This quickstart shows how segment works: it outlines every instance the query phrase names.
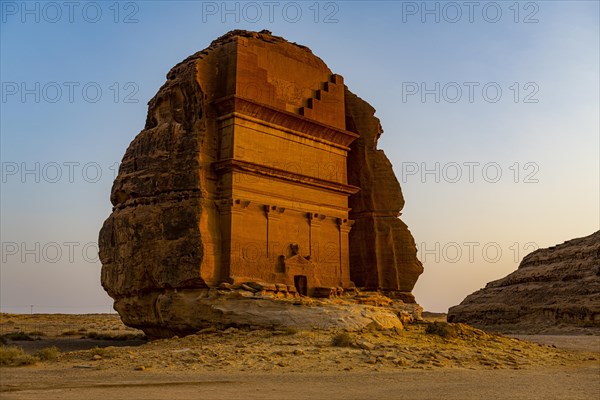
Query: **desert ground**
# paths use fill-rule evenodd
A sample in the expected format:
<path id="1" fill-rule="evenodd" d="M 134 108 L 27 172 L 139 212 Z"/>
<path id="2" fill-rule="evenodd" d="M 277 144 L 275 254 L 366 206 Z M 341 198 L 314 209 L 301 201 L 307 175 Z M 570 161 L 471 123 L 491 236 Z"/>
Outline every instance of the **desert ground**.
<path id="1" fill-rule="evenodd" d="M 600 395 L 600 335 L 498 335 L 460 324 L 445 324 L 443 315 L 425 314 L 426 322 L 407 325 L 404 330 L 370 330 L 358 333 L 319 330 L 299 331 L 294 329 L 274 330 L 208 329 L 191 336 L 146 342 L 141 331 L 125 327 L 115 314 L 79 315 L 39 314 L 30 315 L 0 314 L 0 332 L 4 340 L 0 360 L 0 399 L 171 399 L 494 399 L 598 399 Z"/>

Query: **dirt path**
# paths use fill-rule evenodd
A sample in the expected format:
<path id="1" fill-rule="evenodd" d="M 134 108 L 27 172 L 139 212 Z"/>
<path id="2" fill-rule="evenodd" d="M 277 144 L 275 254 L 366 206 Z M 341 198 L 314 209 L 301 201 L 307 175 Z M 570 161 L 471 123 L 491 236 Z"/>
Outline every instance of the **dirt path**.
<path id="1" fill-rule="evenodd" d="M 559 348 L 576 351 L 595 352 L 600 353 L 600 336 L 582 335 L 536 335 L 518 334 L 509 335 L 509 336 L 522 340 L 548 345 L 553 345 Z"/>
<path id="2" fill-rule="evenodd" d="M 323 373 L 238 373 L 166 371 L 104 371 L 50 368 L 6 369 L 2 371 L 3 390 L 0 394 L 2 400 L 27 400 L 38 399 L 53 400 L 160 399 L 220 399 L 224 400 L 243 399 L 312 399 L 346 400 L 357 399 L 461 399 L 597 399 L 600 393 L 599 366 L 597 362 L 588 362 L 576 367 L 548 368 L 536 368 L 521 370 L 477 370 L 459 369 L 437 370 L 403 370 L 395 372 L 363 372 L 343 371 Z"/>

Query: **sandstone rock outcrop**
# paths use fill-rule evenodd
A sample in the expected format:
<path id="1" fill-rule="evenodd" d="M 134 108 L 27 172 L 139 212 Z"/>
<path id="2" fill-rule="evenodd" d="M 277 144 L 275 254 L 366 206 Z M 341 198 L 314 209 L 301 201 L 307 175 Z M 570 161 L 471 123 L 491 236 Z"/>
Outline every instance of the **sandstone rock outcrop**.
<path id="1" fill-rule="evenodd" d="M 351 144 L 351 150 L 348 156 L 348 182 L 362 189 L 349 198 L 350 218 L 355 221 L 351 232 L 349 245 L 350 253 L 351 276 L 356 285 L 373 290 L 378 290 L 407 302 L 414 303 L 415 299 L 411 292 L 418 278 L 423 271 L 423 267 L 417 256 L 416 244 L 407 226 L 399 217 L 405 203 L 399 183 L 395 176 L 390 162 L 382 150 L 377 149 L 377 141 L 383 132 L 379 119 L 374 116 L 375 110 L 366 102 L 347 90 L 345 99 L 346 109 L 346 122 L 349 130 L 360 133 L 360 137 Z"/>
<path id="2" fill-rule="evenodd" d="M 126 325 L 138 327 L 155 337 L 189 332 L 216 321 L 205 306 L 208 293 L 218 289 L 291 299 L 302 295 L 353 297 L 359 288 L 382 292 L 400 303 L 415 303 L 411 291 L 423 268 L 416 255 L 416 245 L 406 226 L 398 217 L 405 201 L 388 159 L 376 146 L 382 130 L 373 108 L 350 92 L 339 75 L 332 73 L 323 61 L 306 48 L 266 32 L 232 31 L 213 42 L 210 46 L 176 65 L 167 75 L 167 81 L 149 103 L 146 125 L 126 150 L 111 195 L 113 211 L 101 229 L 99 240 L 102 283 Z"/>
<path id="3" fill-rule="evenodd" d="M 459 305 L 450 308 L 448 315 L 448 322 L 464 322 L 477 326 L 494 328 L 505 330 L 539 331 L 557 326 L 600 327 L 600 230 L 589 236 L 575 239 L 544 249 L 539 249 L 524 257 L 517 270 L 504 278 L 488 283 L 486 287 L 470 295 Z"/>
<path id="4" fill-rule="evenodd" d="M 120 313 L 126 315 L 128 325 L 142 327 L 148 338 L 155 338 L 191 334 L 209 327 L 225 328 L 230 327 L 262 329 L 277 329 L 289 327 L 300 329 L 338 329 L 352 331 L 360 331 L 364 329 L 403 329 L 403 322 L 412 322 L 420 312 L 416 304 L 397 307 L 379 307 L 372 305 L 337 302 L 330 300 L 311 300 L 302 299 L 292 300 L 274 299 L 268 296 L 245 293 L 236 291 L 226 292 L 214 289 L 194 289 L 196 290 L 166 291 L 153 298 L 148 296 L 131 296 L 123 299 L 119 304 Z M 148 324 L 147 310 L 155 312 L 158 323 Z"/>

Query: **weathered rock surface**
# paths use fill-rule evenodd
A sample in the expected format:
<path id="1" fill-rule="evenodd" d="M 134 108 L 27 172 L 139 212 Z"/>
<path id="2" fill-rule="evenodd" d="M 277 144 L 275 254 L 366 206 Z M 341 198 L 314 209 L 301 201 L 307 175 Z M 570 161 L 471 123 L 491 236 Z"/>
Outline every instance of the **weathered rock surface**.
<path id="1" fill-rule="evenodd" d="M 198 289 L 194 290 L 154 292 L 147 295 L 131 296 L 117 302 L 115 306 L 120 315 L 127 315 L 128 325 L 141 326 L 150 339 L 155 338 L 191 334 L 208 327 L 247 327 L 255 329 L 273 329 L 289 327 L 300 329 L 341 329 L 349 331 L 360 331 L 364 329 L 403 329 L 402 319 L 406 322 L 411 322 L 414 316 L 420 315 L 420 307 L 416 305 L 402 305 L 396 308 L 338 302 L 327 300 L 302 300 L 278 299 L 267 296 L 255 297 L 235 291 L 224 293 L 214 289 Z M 154 311 L 158 323 L 148 327 L 148 309 Z"/>
<path id="2" fill-rule="evenodd" d="M 246 320 L 239 309 L 268 309 L 260 294 L 268 293 L 287 298 L 296 298 L 304 292 L 321 296 L 357 295 L 356 287 L 387 294 L 397 304 L 416 302 L 410 292 L 423 269 L 416 255 L 416 245 L 406 225 L 398 218 L 405 201 L 388 159 L 376 145 L 382 129 L 372 107 L 349 91 L 342 80 L 308 49 L 266 32 L 233 31 L 214 41 L 210 46 L 176 65 L 167 75 L 167 81 L 149 103 L 146 125 L 131 143 L 124 156 L 110 195 L 114 210 L 101 229 L 99 240 L 102 284 L 125 323 L 156 337 L 194 331 L 210 322 Z M 200 294 L 219 288 L 229 290 L 232 285 L 246 298 L 231 303 L 218 297 L 207 300 Z M 265 312 L 257 325 L 279 325 L 287 305 L 279 312 Z M 358 327 L 381 318 L 361 311 L 363 317 L 352 316 L 347 326 Z M 311 310 L 303 318 L 292 312 L 297 321 L 315 321 L 319 312 Z M 340 311 L 339 319 L 343 320 L 355 311 Z M 255 293 L 257 282 L 265 287 Z"/>
<path id="3" fill-rule="evenodd" d="M 350 255 L 351 277 L 357 286 L 371 290 L 378 289 L 389 295 L 411 303 L 416 302 L 411 292 L 418 278 L 424 270 L 418 258 L 415 242 L 407 226 L 398 218 L 405 203 L 399 183 L 395 176 L 390 162 L 382 150 L 377 149 L 377 141 L 383 132 L 379 119 L 374 116 L 375 110 L 366 102 L 350 92 L 346 90 L 346 114 L 347 128 L 360 134 L 359 138 L 352 143 L 348 159 L 348 182 L 362 190 L 349 198 L 350 218 L 355 221 L 350 236 Z"/>
<path id="4" fill-rule="evenodd" d="M 600 327 L 600 231 L 586 237 L 574 239 L 546 249 L 539 249 L 524 257 L 517 270 L 504 278 L 488 283 L 486 287 L 470 295 L 459 305 L 450 308 L 448 315 L 448 322 L 463 322 L 482 327 L 538 331 L 555 326 L 574 326 L 596 328 Z"/>

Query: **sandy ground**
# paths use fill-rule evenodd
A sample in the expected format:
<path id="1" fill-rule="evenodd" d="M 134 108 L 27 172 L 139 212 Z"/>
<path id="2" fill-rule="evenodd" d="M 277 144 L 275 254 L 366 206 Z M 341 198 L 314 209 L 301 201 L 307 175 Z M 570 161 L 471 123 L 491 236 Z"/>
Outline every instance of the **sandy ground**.
<path id="1" fill-rule="evenodd" d="M 43 340 L 16 343 L 31 352 L 46 344 L 59 344 L 63 351 L 57 361 L 40 362 L 30 366 L 0 368 L 0 399 L 83 399 L 88 400 L 131 399 L 326 399 L 600 399 L 600 353 L 598 336 L 538 336 L 526 338 L 551 345 L 523 341 L 525 334 L 514 338 L 488 333 L 467 326 L 457 325 L 457 336 L 447 337 L 426 333 L 426 324 L 411 325 L 402 331 L 370 331 L 349 335 L 347 346 L 333 346 L 333 338 L 339 338 L 340 332 L 322 331 L 243 331 L 232 328 L 224 331 L 209 330 L 195 335 L 145 343 L 141 341 L 97 341 L 75 338 L 70 328 L 68 336 L 62 335 L 65 318 L 48 316 L 0 316 L 1 332 L 21 330 L 32 323 L 39 332 L 52 325 L 57 334 L 42 336 Z M 81 316 L 78 331 L 119 332 L 126 330 L 114 316 Z"/>
<path id="2" fill-rule="evenodd" d="M 479 399 L 598 399 L 600 389 L 598 365 L 590 362 L 574 367 L 552 368 L 535 368 L 517 371 L 505 370 L 407 370 L 392 372 L 353 372 L 343 371 L 319 373 L 317 364 L 314 373 L 208 373 L 145 371 L 123 373 L 118 371 L 79 371 L 58 368 L 48 369 L 36 367 L 9 371 L 3 380 L 19 387 L 18 391 L 1 391 L 1 398 L 7 400 L 44 399 L 51 400 L 142 399 L 146 400 L 163 399 L 177 400 L 182 399 L 312 399 L 348 400 L 355 399 Z"/>
<path id="3" fill-rule="evenodd" d="M 517 334 L 515 335 L 508 335 L 510 336 L 524 341 L 528 341 L 546 345 L 552 345 L 564 349 L 583 352 L 584 351 L 588 351 L 600 353 L 600 336 L 584 335 L 539 335 Z"/>

